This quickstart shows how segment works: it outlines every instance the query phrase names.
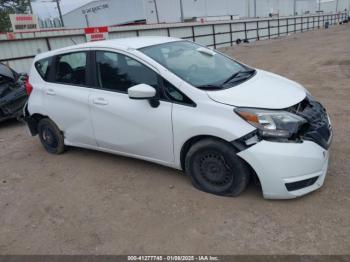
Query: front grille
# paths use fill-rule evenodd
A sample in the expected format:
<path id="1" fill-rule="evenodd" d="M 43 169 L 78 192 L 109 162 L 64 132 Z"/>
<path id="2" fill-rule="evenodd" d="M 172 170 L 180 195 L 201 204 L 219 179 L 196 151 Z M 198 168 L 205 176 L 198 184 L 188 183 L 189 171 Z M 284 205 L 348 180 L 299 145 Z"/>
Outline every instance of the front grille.
<path id="1" fill-rule="evenodd" d="M 307 179 L 291 183 L 286 183 L 285 185 L 288 191 L 292 191 L 304 188 L 312 185 L 317 181 L 318 177 L 317 175 L 316 177 L 314 177 Z"/>
<path id="2" fill-rule="evenodd" d="M 326 149 L 329 147 L 332 134 L 332 130 L 329 121 L 327 113 L 325 108 L 318 102 L 309 98 L 306 98 L 301 102 L 294 106 L 288 109 L 290 111 L 302 117 L 307 120 L 306 124 L 300 128 L 298 135 L 303 139 L 312 141 L 318 144 L 322 147 Z"/>

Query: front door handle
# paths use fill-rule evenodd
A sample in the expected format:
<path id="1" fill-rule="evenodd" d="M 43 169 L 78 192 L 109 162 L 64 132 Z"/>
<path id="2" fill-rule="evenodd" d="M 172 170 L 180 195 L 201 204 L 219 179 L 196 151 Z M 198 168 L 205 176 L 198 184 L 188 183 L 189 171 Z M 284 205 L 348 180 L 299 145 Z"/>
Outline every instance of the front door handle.
<path id="1" fill-rule="evenodd" d="M 105 99 L 100 97 L 100 98 L 93 99 L 93 104 L 100 105 L 108 105 L 108 101 Z"/>
<path id="2" fill-rule="evenodd" d="M 55 91 L 52 89 L 47 89 L 46 92 L 47 95 L 51 95 L 52 96 L 56 95 Z"/>

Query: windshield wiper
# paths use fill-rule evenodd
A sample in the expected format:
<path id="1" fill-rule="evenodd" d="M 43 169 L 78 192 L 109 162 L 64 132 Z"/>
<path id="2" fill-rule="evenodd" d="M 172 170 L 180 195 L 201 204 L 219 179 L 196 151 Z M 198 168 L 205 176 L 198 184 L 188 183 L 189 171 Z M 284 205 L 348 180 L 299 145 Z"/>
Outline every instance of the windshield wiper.
<path id="1" fill-rule="evenodd" d="M 228 83 L 237 82 L 237 81 L 241 81 L 248 78 L 257 71 L 254 69 L 250 69 L 243 71 L 239 71 L 235 73 L 226 80 L 221 84 L 209 84 L 197 86 L 196 87 L 203 90 L 218 90 L 225 89 L 224 85 Z"/>
<path id="2" fill-rule="evenodd" d="M 237 79 L 241 80 L 251 76 L 252 74 L 256 72 L 256 70 L 254 69 L 248 69 L 250 70 L 240 71 L 239 71 L 230 76 L 227 80 L 224 81 L 222 85 L 226 84 L 232 81 L 233 80 Z M 241 76 L 243 77 L 238 77 Z"/>
<path id="3" fill-rule="evenodd" d="M 196 87 L 202 90 L 218 90 L 222 89 L 222 87 L 217 85 L 207 84 L 208 85 L 204 85 L 196 86 Z"/>

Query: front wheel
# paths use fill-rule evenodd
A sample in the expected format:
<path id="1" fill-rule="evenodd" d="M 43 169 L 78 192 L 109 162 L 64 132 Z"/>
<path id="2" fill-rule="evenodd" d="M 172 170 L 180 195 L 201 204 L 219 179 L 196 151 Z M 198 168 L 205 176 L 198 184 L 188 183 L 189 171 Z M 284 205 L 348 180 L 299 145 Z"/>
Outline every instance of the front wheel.
<path id="1" fill-rule="evenodd" d="M 40 140 L 47 152 L 54 154 L 61 154 L 64 150 L 64 137 L 62 133 L 54 122 L 47 118 L 41 119 L 38 125 L 38 132 Z"/>
<path id="2" fill-rule="evenodd" d="M 215 139 L 209 138 L 208 139 L 204 139 L 194 144 L 187 153 L 185 161 L 185 170 L 191 177 L 192 182 L 195 187 L 206 192 L 219 195 L 232 196 L 236 196 L 243 192 L 249 181 L 250 175 L 250 171 L 245 162 L 242 161 L 236 154 L 234 147 L 227 142 Z"/>

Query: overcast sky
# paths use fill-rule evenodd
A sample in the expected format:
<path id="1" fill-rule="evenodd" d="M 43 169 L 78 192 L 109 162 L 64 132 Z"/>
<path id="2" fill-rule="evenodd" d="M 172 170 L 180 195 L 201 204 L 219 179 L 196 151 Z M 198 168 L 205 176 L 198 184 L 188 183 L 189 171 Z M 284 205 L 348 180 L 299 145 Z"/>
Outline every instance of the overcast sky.
<path id="1" fill-rule="evenodd" d="M 58 12 L 56 3 L 51 3 L 52 0 L 32 0 L 32 5 L 34 14 L 35 14 L 42 18 L 54 17 L 58 17 Z M 84 4 L 93 1 L 91 0 L 62 0 L 60 1 L 61 9 L 63 14 L 72 10 Z"/>

